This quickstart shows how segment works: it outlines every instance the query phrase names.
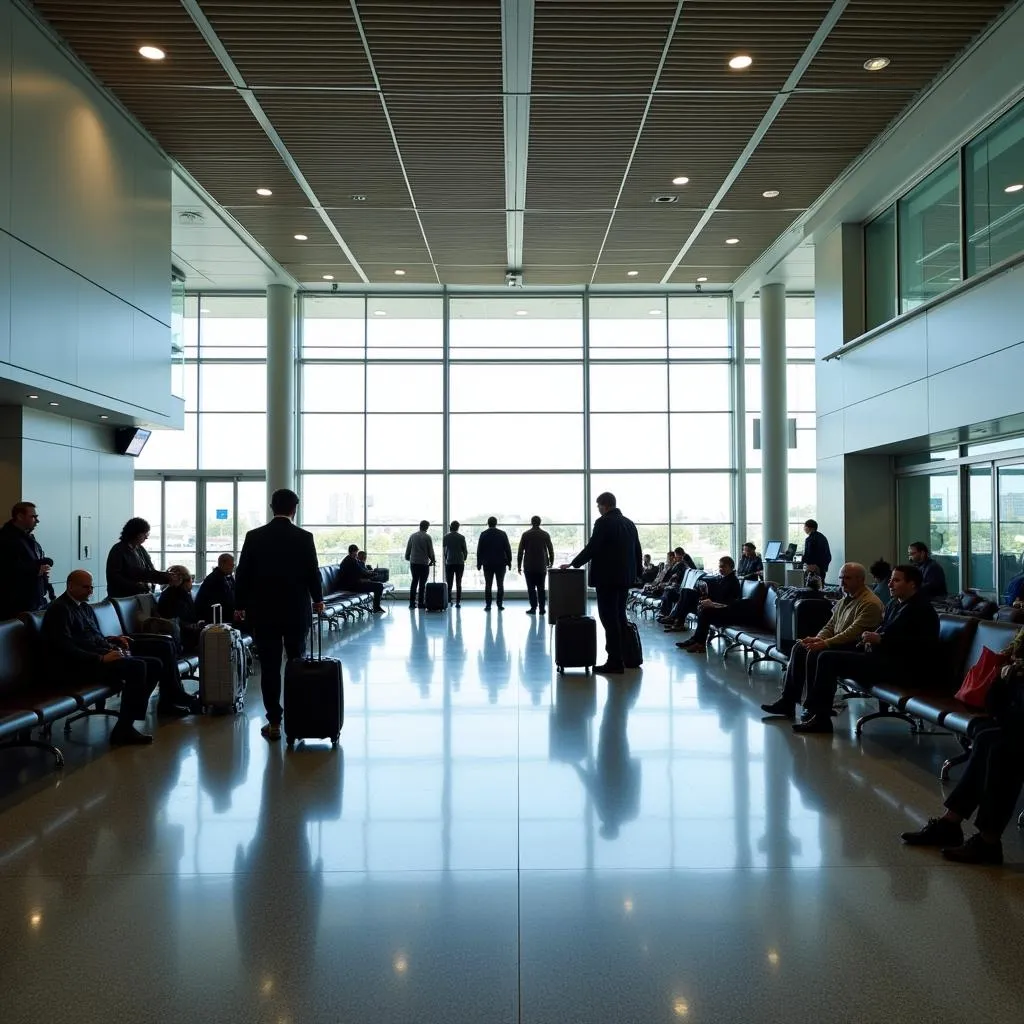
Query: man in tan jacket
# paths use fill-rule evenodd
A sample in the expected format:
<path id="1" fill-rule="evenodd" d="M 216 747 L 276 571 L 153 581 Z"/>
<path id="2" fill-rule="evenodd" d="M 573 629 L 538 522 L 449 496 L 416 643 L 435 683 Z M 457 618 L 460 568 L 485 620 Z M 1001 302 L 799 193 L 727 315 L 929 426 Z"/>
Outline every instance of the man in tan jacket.
<path id="1" fill-rule="evenodd" d="M 841 567 L 839 581 L 844 595 L 836 605 L 830 619 L 816 636 L 800 639 L 794 647 L 787 667 L 782 694 L 776 702 L 762 705 L 762 709 L 771 717 L 795 718 L 796 703 L 802 703 L 807 682 L 814 679 L 818 653 L 827 650 L 853 650 L 862 633 L 874 630 L 882 620 L 883 606 L 880 600 L 866 584 L 866 571 L 863 565 L 856 563 L 846 563 Z"/>

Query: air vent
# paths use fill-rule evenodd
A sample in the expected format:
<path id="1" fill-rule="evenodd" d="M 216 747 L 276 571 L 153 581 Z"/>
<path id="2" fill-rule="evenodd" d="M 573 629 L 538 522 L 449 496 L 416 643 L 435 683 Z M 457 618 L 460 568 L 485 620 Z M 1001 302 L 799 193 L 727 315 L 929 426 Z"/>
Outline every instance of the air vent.
<path id="1" fill-rule="evenodd" d="M 203 224 L 205 221 L 205 216 L 201 211 L 195 210 L 183 210 L 178 212 L 178 220 L 180 224 L 192 226 Z"/>
<path id="2" fill-rule="evenodd" d="M 676 203 L 678 200 L 678 195 L 662 194 L 653 197 L 651 201 L 655 204 L 667 204 Z"/>

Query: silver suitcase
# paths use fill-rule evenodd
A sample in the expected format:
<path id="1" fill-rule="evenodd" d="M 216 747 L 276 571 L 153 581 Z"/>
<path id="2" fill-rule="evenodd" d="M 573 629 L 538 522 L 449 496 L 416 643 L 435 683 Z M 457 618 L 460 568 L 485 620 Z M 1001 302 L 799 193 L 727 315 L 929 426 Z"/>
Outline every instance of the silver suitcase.
<path id="1" fill-rule="evenodd" d="M 199 698 L 204 710 L 210 712 L 228 712 L 241 710 L 243 706 L 246 680 L 246 659 L 240 633 L 231 626 L 221 621 L 222 613 L 221 605 L 216 604 L 212 606 L 214 621 L 201 631 L 199 642 Z"/>
<path id="2" fill-rule="evenodd" d="M 553 624 L 560 618 L 566 616 L 585 616 L 587 612 L 587 598 L 586 575 L 584 569 L 550 569 L 547 574 L 547 619 L 549 624 Z"/>

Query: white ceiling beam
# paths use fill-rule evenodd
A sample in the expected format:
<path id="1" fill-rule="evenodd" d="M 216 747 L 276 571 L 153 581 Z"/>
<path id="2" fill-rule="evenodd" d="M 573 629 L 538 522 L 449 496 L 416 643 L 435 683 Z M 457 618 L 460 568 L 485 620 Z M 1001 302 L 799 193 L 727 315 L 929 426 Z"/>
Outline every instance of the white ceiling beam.
<path id="1" fill-rule="evenodd" d="M 520 272 L 523 264 L 523 243 L 526 197 L 535 5 L 533 0 L 502 0 L 503 96 L 507 271 Z"/>
<path id="2" fill-rule="evenodd" d="M 798 84 L 800 79 L 818 53 L 830 33 L 849 4 L 850 0 L 835 0 L 832 6 L 766 112 L 714 197 L 685 242 L 663 277 L 661 283 L 666 285 L 696 241 L 741 173 Z"/>

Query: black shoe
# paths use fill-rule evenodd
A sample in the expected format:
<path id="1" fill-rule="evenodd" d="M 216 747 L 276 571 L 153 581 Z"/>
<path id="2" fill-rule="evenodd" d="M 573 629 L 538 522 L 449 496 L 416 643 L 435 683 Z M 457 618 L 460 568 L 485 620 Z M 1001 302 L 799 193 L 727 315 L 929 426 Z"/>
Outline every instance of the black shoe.
<path id="1" fill-rule="evenodd" d="M 617 666 L 606 663 L 606 664 L 595 666 L 593 670 L 595 673 L 606 674 L 622 674 L 625 670 L 624 666 Z"/>
<path id="2" fill-rule="evenodd" d="M 536 608 L 532 607 L 528 609 L 527 608 L 526 614 L 531 615 L 535 615 L 538 613 L 537 612 Z"/>
<path id="3" fill-rule="evenodd" d="M 795 733 L 808 734 L 833 734 L 833 728 L 831 720 L 831 716 L 823 716 L 819 714 L 814 714 L 806 721 L 802 721 L 793 725 L 792 729 Z"/>
<path id="4" fill-rule="evenodd" d="M 414 602 L 409 604 L 409 609 L 412 610 L 416 610 L 417 606 Z"/>
<path id="5" fill-rule="evenodd" d="M 503 611 L 505 609 L 504 608 L 503 604 L 499 603 L 498 602 L 497 607 L 499 611 Z"/>
<path id="6" fill-rule="evenodd" d="M 486 603 L 483 610 L 488 613 L 491 609 L 491 605 Z"/>
<path id="7" fill-rule="evenodd" d="M 795 705 L 788 702 L 783 699 L 780 699 L 771 704 L 762 704 L 761 709 L 768 715 L 772 717 L 780 717 L 790 719 L 795 719 Z"/>
<path id="8" fill-rule="evenodd" d="M 543 617 L 546 613 L 546 608 L 542 605 L 539 609 L 539 614 Z"/>
<path id="9" fill-rule="evenodd" d="M 917 831 L 902 833 L 900 837 L 903 843 L 910 846 L 959 847 L 963 844 L 963 832 L 960 824 L 941 818 L 931 818 L 924 827 Z"/>
<path id="10" fill-rule="evenodd" d="M 981 835 L 977 833 L 966 840 L 963 845 L 942 849 L 942 855 L 945 859 L 964 864 L 1003 865 L 1003 852 L 1001 842 L 990 843 L 983 839 Z"/>
<path id="11" fill-rule="evenodd" d="M 153 736 L 140 732 L 130 725 L 122 725 L 118 723 L 111 732 L 109 739 L 111 745 L 149 745 L 153 743 Z"/>
<path id="12" fill-rule="evenodd" d="M 461 602 L 460 600 L 456 600 L 454 604 L 455 609 L 456 608 L 460 608 L 461 606 Z"/>

